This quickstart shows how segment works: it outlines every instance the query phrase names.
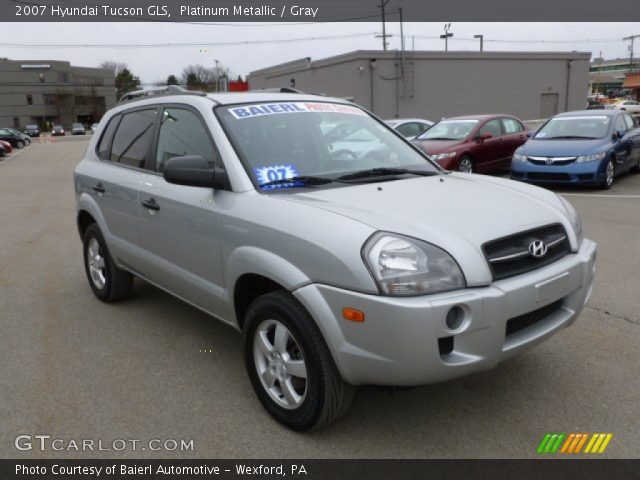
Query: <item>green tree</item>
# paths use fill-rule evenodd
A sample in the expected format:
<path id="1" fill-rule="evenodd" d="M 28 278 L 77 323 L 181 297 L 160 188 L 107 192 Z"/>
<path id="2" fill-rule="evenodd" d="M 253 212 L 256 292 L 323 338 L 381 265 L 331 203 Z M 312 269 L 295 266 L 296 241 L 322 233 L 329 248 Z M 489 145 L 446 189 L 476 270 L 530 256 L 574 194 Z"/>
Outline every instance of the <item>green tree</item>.
<path id="1" fill-rule="evenodd" d="M 200 86 L 202 83 L 201 79 L 200 79 L 196 73 L 192 72 L 187 74 L 185 78 L 186 82 L 187 88 L 191 90 L 200 88 Z"/>
<path id="2" fill-rule="evenodd" d="M 173 75 L 169 75 L 167 79 L 167 85 L 180 85 L 176 76 L 172 74 Z"/>
<path id="3" fill-rule="evenodd" d="M 140 89 L 141 83 L 139 77 L 135 76 L 126 68 L 125 68 L 117 74 L 115 78 L 115 81 L 117 98 L 119 98 L 126 93 L 132 91 Z"/>

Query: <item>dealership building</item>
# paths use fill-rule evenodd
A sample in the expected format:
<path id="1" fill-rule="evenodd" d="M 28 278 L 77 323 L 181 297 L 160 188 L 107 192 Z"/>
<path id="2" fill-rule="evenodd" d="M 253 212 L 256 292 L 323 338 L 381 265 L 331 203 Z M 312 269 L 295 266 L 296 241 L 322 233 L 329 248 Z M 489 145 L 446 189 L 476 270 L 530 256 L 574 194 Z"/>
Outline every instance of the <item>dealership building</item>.
<path id="1" fill-rule="evenodd" d="M 54 124 L 60 124 L 66 128 L 70 128 L 71 124 L 76 122 L 90 124 L 99 121 L 103 114 L 116 104 L 115 81 L 113 72 L 107 69 L 71 66 L 69 62 L 44 60 L 34 61 L 6 60 L 0 60 L 0 127 L 24 128 L 28 124 L 38 124 L 41 129 L 49 128 Z"/>
<path id="2" fill-rule="evenodd" d="M 251 72 L 248 79 L 251 89 L 291 87 L 308 92 L 315 92 L 351 100 L 383 118 L 399 118 L 418 117 L 436 121 L 442 118 L 466 114 L 497 113 L 511 114 L 526 120 L 545 118 L 560 112 L 586 108 L 589 85 L 590 52 L 478 52 L 390 51 L 355 51 L 316 61 L 307 58 L 277 65 Z"/>
<path id="3" fill-rule="evenodd" d="M 590 66 L 590 73 L 591 89 L 593 93 L 606 93 L 611 90 L 617 90 L 627 88 L 624 84 L 626 74 L 640 70 L 640 58 L 631 58 L 630 57 L 607 60 L 600 58 L 594 60 Z"/>

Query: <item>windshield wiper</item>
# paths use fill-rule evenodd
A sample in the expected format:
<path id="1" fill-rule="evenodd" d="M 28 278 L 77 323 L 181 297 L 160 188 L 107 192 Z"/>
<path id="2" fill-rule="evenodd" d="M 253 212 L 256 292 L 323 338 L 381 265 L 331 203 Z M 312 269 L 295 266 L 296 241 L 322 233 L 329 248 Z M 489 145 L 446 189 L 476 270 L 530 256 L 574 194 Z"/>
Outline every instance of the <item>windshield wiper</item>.
<path id="1" fill-rule="evenodd" d="M 336 179 L 337 181 L 354 180 L 375 177 L 409 174 L 421 176 L 430 176 L 437 175 L 439 172 L 417 170 L 398 168 L 371 168 L 373 169 L 363 170 L 340 176 Z"/>
<path id="2" fill-rule="evenodd" d="M 294 186 L 302 186 L 300 187 L 315 185 L 320 185 L 330 183 L 334 181 L 333 179 L 325 177 L 307 176 L 298 176 L 296 177 L 286 178 L 275 180 L 259 185 L 260 188 L 281 185 L 285 185 L 294 184 Z M 295 185 L 296 183 L 300 183 L 300 185 Z"/>

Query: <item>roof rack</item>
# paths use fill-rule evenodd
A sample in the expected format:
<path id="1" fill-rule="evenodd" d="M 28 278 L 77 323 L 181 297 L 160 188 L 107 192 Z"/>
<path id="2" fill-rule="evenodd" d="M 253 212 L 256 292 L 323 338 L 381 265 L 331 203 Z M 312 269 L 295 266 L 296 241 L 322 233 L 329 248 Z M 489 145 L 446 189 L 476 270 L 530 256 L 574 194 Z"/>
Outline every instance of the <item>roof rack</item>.
<path id="1" fill-rule="evenodd" d="M 327 96 L 323 93 L 307 92 L 297 89 L 290 87 L 276 87 L 272 88 L 267 88 L 250 90 L 254 92 L 277 93 L 288 93 L 303 94 L 310 95 Z"/>
<path id="2" fill-rule="evenodd" d="M 139 99 L 142 97 L 176 95 L 189 95 L 206 96 L 206 92 L 196 91 L 191 91 L 177 85 L 170 85 L 163 87 L 137 90 L 125 93 L 119 100 L 118 104 Z"/>

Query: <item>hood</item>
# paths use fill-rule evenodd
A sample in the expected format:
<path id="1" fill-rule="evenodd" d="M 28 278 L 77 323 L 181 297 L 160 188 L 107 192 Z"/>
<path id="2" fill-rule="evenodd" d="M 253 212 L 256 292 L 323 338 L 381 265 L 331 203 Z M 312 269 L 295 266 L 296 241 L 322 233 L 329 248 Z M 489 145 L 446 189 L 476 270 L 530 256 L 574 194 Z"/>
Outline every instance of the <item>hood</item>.
<path id="1" fill-rule="evenodd" d="M 314 191 L 307 191 L 278 197 L 283 200 L 300 203 L 335 213 L 366 224 L 377 230 L 393 232 L 421 239 L 445 249 L 457 260 L 464 272 L 468 285 L 482 285 L 490 281 L 491 276 L 480 247 L 485 242 L 525 230 L 553 223 L 563 223 L 568 232 L 574 232 L 563 206 L 557 196 L 549 191 L 518 182 L 480 175 L 452 174 L 364 184 L 347 187 Z"/>
<path id="2" fill-rule="evenodd" d="M 422 140 L 416 139 L 411 142 L 415 144 L 429 155 L 433 155 L 450 151 L 465 141 L 455 140 L 451 141 L 447 140 Z"/>
<path id="3" fill-rule="evenodd" d="M 602 139 L 588 140 L 541 140 L 529 139 L 517 152 L 529 156 L 541 156 L 545 157 L 566 156 L 577 156 L 598 153 L 608 148 L 611 142 L 607 137 Z"/>

